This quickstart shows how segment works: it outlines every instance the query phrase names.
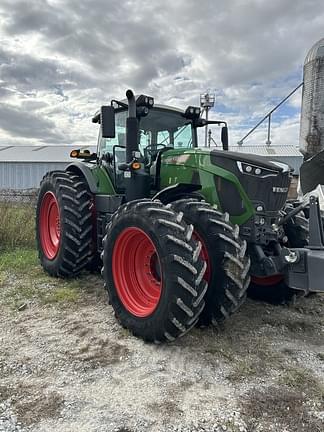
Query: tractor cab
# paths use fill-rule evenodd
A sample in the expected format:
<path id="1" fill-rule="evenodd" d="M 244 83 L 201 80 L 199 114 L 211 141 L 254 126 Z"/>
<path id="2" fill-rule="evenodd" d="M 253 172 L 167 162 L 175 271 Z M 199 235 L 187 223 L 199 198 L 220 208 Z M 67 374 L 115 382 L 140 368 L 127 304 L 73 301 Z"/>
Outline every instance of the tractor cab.
<path id="1" fill-rule="evenodd" d="M 143 164 L 147 172 L 152 175 L 155 169 L 157 156 L 159 153 L 169 149 L 176 149 L 196 147 L 197 143 L 196 131 L 191 120 L 186 118 L 183 111 L 165 106 L 156 106 L 149 110 L 147 115 L 139 118 L 138 125 L 138 150 L 139 154 L 138 158 Z M 114 179 L 115 186 L 119 190 L 124 189 L 124 166 L 127 162 L 126 149 L 126 139 L 127 135 L 126 124 L 128 113 L 124 108 L 115 110 L 115 137 L 103 137 L 102 130 L 100 127 L 97 148 L 97 155 Z"/>
<path id="2" fill-rule="evenodd" d="M 184 117 L 184 111 L 160 105 L 152 108 L 146 116 L 139 118 L 138 127 L 139 131 L 138 138 L 138 146 L 143 158 L 148 160 L 162 148 L 168 147 L 175 148 L 185 148 L 196 147 L 196 134 L 191 120 Z M 98 140 L 98 153 L 99 157 L 113 152 L 114 147 L 118 147 L 122 151 L 126 152 L 126 128 L 127 110 L 117 110 L 115 116 L 115 126 L 116 128 L 115 137 L 103 137 L 100 129 Z"/>
<path id="3" fill-rule="evenodd" d="M 222 141 L 224 150 L 228 150 L 227 124 L 221 121 L 207 121 L 201 118 L 201 111 L 199 107 L 190 106 L 185 110 L 162 105 L 154 105 L 153 99 L 145 95 L 135 96 L 130 92 L 124 101 L 113 100 L 110 106 L 101 107 L 101 112 L 94 115 L 93 122 L 100 123 L 100 128 L 97 153 L 98 159 L 107 170 L 114 183 L 116 190 L 120 193 L 126 192 L 127 200 L 150 195 L 150 191 L 155 190 L 158 182 L 158 173 L 162 153 L 168 150 L 175 149 L 180 150 L 193 149 L 198 147 L 197 128 L 210 124 L 222 124 Z"/>

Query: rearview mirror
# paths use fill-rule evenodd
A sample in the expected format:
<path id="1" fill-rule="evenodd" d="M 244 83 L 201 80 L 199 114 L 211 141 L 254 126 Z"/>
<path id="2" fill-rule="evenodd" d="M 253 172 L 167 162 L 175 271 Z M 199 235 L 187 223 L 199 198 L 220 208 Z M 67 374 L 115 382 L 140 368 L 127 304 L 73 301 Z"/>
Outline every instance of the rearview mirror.
<path id="1" fill-rule="evenodd" d="M 102 135 L 103 138 L 114 138 L 115 136 L 115 111 L 113 107 L 111 106 L 102 106 L 101 109 L 100 116 L 100 120 Z"/>
<path id="2" fill-rule="evenodd" d="M 223 148 L 223 150 L 227 150 L 226 151 L 229 149 L 228 138 L 228 130 L 227 126 L 223 126 L 221 130 L 221 140 Z"/>

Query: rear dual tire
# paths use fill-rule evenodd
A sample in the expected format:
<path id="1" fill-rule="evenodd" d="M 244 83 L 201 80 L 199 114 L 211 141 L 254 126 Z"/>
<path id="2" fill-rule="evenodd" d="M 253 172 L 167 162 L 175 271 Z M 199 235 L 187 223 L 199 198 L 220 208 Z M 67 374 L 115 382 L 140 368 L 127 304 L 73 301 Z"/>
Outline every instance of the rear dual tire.
<path id="1" fill-rule="evenodd" d="M 46 174 L 41 183 L 38 197 L 36 215 L 36 235 L 39 258 L 44 270 L 52 276 L 61 277 L 75 277 L 90 263 L 93 256 L 92 217 L 92 199 L 87 185 L 84 179 L 75 173 L 62 171 L 54 171 Z"/>

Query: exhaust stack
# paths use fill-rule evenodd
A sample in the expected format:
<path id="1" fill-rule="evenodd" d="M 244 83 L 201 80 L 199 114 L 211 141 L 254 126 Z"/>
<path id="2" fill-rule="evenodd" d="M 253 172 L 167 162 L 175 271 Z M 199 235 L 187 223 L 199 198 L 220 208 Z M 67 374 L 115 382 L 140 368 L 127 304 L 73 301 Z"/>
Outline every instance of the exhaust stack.
<path id="1" fill-rule="evenodd" d="M 136 112 L 136 103 L 135 96 L 132 90 L 128 89 L 126 95 L 128 102 L 128 116 L 126 120 L 126 162 L 129 163 L 133 160 L 133 153 L 139 151 L 138 142 L 138 122 Z"/>

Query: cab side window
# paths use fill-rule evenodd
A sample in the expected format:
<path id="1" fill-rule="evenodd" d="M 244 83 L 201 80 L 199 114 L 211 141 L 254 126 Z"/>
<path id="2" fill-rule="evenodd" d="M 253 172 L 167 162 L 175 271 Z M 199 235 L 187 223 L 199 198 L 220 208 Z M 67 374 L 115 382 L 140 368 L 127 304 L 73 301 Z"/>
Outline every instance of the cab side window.
<path id="1" fill-rule="evenodd" d="M 116 133 L 114 138 L 102 138 L 101 133 L 99 136 L 99 140 L 98 144 L 99 150 L 99 157 L 106 153 L 113 153 L 113 147 L 117 145 L 124 147 L 126 146 L 126 123 L 127 111 L 123 111 L 121 112 L 117 112 L 115 116 Z"/>

